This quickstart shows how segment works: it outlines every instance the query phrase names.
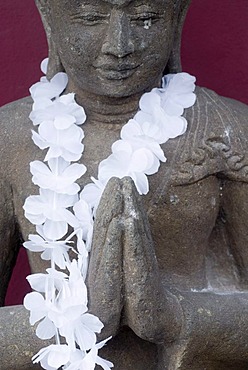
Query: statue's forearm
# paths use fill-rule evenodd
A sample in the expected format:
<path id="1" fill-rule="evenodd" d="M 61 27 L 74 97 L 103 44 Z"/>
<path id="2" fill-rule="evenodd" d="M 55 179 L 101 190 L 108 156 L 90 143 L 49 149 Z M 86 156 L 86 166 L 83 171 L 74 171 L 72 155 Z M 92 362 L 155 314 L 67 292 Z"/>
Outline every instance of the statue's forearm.
<path id="1" fill-rule="evenodd" d="M 15 215 L 13 201 L 13 197 L 11 189 L 9 182 L 3 180 L 0 175 L 0 282 L 1 280 L 0 289 L 0 306 L 3 306 L 8 286 L 17 257 L 22 240 L 21 239 L 21 235 L 17 221 Z"/>
<path id="2" fill-rule="evenodd" d="M 35 334 L 35 328 L 30 326 L 28 318 L 30 313 L 22 306 L 10 306 L 8 307 L 2 307 L 0 310 L 0 367 L 1 370 L 23 370 L 40 369 L 40 367 L 32 364 L 31 358 L 43 347 L 49 344 L 38 339 Z"/>

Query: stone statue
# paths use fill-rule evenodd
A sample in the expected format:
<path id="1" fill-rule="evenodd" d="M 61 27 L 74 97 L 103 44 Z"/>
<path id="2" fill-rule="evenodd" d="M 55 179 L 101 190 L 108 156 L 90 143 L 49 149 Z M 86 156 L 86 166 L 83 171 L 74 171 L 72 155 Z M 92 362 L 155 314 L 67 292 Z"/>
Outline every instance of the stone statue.
<path id="1" fill-rule="evenodd" d="M 95 233 L 88 277 L 90 311 L 98 315 L 105 325 L 102 336 L 112 335 L 113 339 L 101 352 L 115 364 L 115 369 L 155 370 L 244 370 L 248 368 L 248 176 L 247 127 L 248 107 L 241 103 L 222 97 L 204 88 L 197 88 L 197 103 L 185 112 L 189 127 L 186 134 L 165 144 L 168 160 L 151 179 L 151 192 L 141 199 L 130 179 L 112 179 L 107 186 L 99 206 L 95 221 L 99 232 Z M 88 170 L 80 185 L 88 184 L 90 175 L 96 175 L 97 163 L 110 154 L 111 145 L 118 137 L 120 128 L 137 110 L 138 100 L 143 93 L 159 85 L 162 74 L 180 72 L 180 46 L 182 26 L 190 0 L 99 0 L 95 1 L 77 0 L 36 0 L 46 29 L 49 45 L 49 77 L 64 69 L 69 77 L 68 91 L 74 91 L 78 102 L 84 106 L 88 116 L 84 129 L 86 134 L 84 160 Z M 2 304 L 20 243 L 32 232 L 30 223 L 24 218 L 22 206 L 27 196 L 38 191 L 31 183 L 29 161 L 42 158 L 42 154 L 33 145 L 30 134 L 31 124 L 28 118 L 32 103 L 29 97 L 2 107 L 0 114 L 0 125 L 1 180 L 0 184 L 1 290 Z M 38 368 L 32 366 L 30 358 L 43 344 L 34 335 L 28 323 L 28 313 L 21 307 L 1 308 L 0 322 L 1 352 L 1 369 L 6 370 Z M 29 255 L 33 272 L 44 270 L 44 265 L 38 256 Z M 148 29 L 143 29 L 146 20 L 151 20 Z"/>

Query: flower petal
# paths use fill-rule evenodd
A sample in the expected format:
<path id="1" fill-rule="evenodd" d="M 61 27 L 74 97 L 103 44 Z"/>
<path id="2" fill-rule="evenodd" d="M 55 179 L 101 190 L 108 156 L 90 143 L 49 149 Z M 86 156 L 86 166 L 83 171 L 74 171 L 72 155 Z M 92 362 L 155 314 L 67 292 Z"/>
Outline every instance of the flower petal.
<path id="1" fill-rule="evenodd" d="M 43 230 L 44 234 L 48 239 L 53 240 L 58 240 L 63 238 L 63 236 L 65 236 L 68 230 L 68 226 L 67 222 L 63 221 L 58 221 L 46 220 L 44 224 Z"/>
<path id="2" fill-rule="evenodd" d="M 52 322 L 47 317 L 39 323 L 36 329 L 36 333 L 37 337 L 43 340 L 50 339 L 55 336 L 56 332 L 56 328 Z"/>

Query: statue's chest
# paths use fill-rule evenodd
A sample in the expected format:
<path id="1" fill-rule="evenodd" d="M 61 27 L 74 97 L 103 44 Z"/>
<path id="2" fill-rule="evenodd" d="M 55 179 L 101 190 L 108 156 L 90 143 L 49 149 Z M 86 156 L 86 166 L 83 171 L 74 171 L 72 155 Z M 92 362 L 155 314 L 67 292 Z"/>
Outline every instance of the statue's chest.
<path id="1" fill-rule="evenodd" d="M 211 232 L 214 226 L 220 207 L 220 182 L 214 173 L 208 172 L 208 164 L 202 160 L 201 153 L 197 153 L 197 156 L 191 156 L 191 152 L 186 148 L 191 145 L 187 141 L 183 136 L 177 139 L 168 141 L 163 147 L 167 159 L 167 163 L 161 163 L 158 173 L 148 177 L 149 185 L 149 194 L 142 196 L 143 203 L 148 215 L 154 240 L 155 246 L 158 251 L 158 255 L 166 251 L 165 259 L 169 259 L 168 254 L 173 254 L 173 249 L 183 247 L 190 253 L 190 246 L 200 244 L 205 246 Z M 99 162 L 111 153 L 111 146 L 114 141 L 119 139 L 119 129 L 107 131 L 87 134 L 85 140 L 85 152 L 83 158 L 83 162 L 87 167 L 87 173 L 80 181 L 81 188 L 90 181 L 90 176 L 97 178 Z M 160 260 L 165 267 L 163 256 Z M 171 261 L 171 265 L 174 265 L 174 261 Z"/>
<path id="2" fill-rule="evenodd" d="M 179 139 L 168 142 L 164 147 L 166 156 L 168 159 L 166 163 L 162 163 L 158 172 L 152 176 L 148 176 L 150 189 L 149 194 L 142 196 L 144 206 L 147 212 L 151 227 L 151 231 L 159 264 L 172 278 L 180 273 L 184 276 L 191 276 L 202 269 L 206 243 L 214 226 L 218 212 L 220 200 L 219 195 L 219 180 L 213 175 L 199 177 L 194 180 L 187 175 L 193 171 L 184 171 L 185 156 L 180 156 L 182 146 Z M 38 188 L 32 184 L 29 169 L 29 162 L 35 160 L 43 160 L 45 153 L 32 145 L 27 147 L 26 157 L 21 161 L 12 176 L 15 208 L 17 217 L 20 223 L 24 239 L 28 239 L 28 234 L 35 232 L 34 226 L 25 219 L 22 207 L 26 198 L 30 195 L 38 193 Z M 87 166 L 87 172 L 78 182 L 82 188 L 91 181 L 91 176 L 97 178 L 99 162 L 111 155 L 111 146 L 119 137 L 119 128 L 107 129 L 100 126 L 98 130 L 88 129 L 84 140 L 85 148 L 81 162 Z M 191 253 L 197 254 L 199 258 L 192 262 Z M 40 261 L 34 261 L 34 265 L 38 265 Z"/>
<path id="3" fill-rule="evenodd" d="M 218 196 L 219 184 L 217 179 L 211 178 L 202 180 L 200 176 L 192 185 L 192 179 L 188 175 L 187 169 L 183 163 L 186 156 L 180 157 L 181 150 L 183 144 L 181 139 L 168 141 L 164 146 L 165 153 L 168 159 L 166 163 L 162 163 L 158 172 L 154 175 L 148 177 L 150 186 L 150 190 L 149 194 L 143 197 L 145 206 L 150 216 L 152 224 L 160 224 L 163 219 L 163 228 L 165 224 L 175 223 L 175 219 L 179 219 L 184 223 L 193 217 L 199 221 L 204 213 L 202 209 L 214 211 L 218 204 Z M 108 157 L 111 153 L 111 147 L 114 142 L 119 139 L 120 129 L 117 125 L 105 126 L 106 125 L 92 126 L 88 125 L 85 129 L 85 137 L 84 141 L 85 149 L 82 158 L 80 162 L 86 165 L 87 169 L 86 173 L 78 182 L 81 188 L 90 182 L 92 176 L 97 178 L 99 162 Z M 22 206 L 25 200 L 29 195 L 38 193 L 38 188 L 32 185 L 29 169 L 29 162 L 35 160 L 44 160 L 45 152 L 32 145 L 24 158 L 13 175 L 13 180 L 16 184 L 14 188 L 16 192 L 15 200 L 18 217 L 22 223 L 26 224 L 23 215 Z"/>

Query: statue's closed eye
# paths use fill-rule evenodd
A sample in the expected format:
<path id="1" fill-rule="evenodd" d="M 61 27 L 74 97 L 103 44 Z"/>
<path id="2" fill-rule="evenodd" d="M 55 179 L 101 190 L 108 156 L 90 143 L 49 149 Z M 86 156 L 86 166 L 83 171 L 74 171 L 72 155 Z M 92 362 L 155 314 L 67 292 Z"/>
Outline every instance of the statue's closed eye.
<path id="1" fill-rule="evenodd" d="M 110 14 L 108 14 L 97 12 L 79 12 L 81 13 L 73 14 L 71 17 L 74 21 L 79 22 L 85 25 L 89 25 L 89 26 L 98 24 L 107 23 L 109 20 Z"/>
<path id="2" fill-rule="evenodd" d="M 146 12 L 144 13 L 139 13 L 132 15 L 129 16 L 130 20 L 132 24 L 139 25 L 142 27 L 149 25 L 149 27 L 154 23 L 160 19 L 160 15 L 156 13 L 152 12 Z"/>
<path id="3" fill-rule="evenodd" d="M 71 15 L 71 19 L 77 22 L 79 22 L 85 25 L 90 25 L 88 26 L 95 25 L 104 23 L 108 23 L 110 18 L 110 13 L 105 13 L 94 11 L 92 12 L 80 11 Z M 126 15 L 132 25 L 137 25 L 143 27 L 147 24 L 150 26 L 160 19 L 162 15 L 155 12 L 136 12 L 138 13 L 128 14 Z"/>

